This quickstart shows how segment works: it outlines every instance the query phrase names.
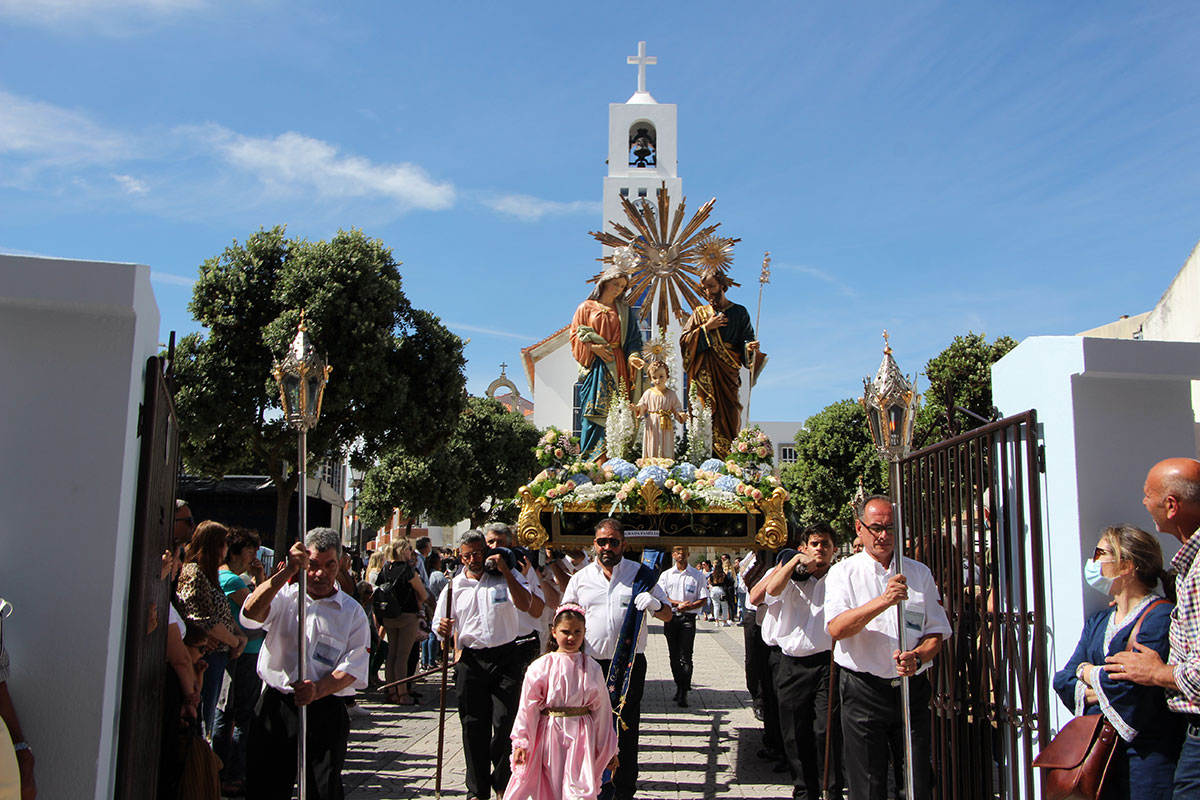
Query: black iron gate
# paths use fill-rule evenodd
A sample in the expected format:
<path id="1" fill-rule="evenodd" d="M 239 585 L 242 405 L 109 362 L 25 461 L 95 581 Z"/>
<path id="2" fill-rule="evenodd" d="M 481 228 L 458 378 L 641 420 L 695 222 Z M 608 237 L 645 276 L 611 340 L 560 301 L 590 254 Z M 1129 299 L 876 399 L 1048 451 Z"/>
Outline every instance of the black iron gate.
<path id="1" fill-rule="evenodd" d="M 1037 777 L 1031 764 L 1040 732 L 1048 730 L 1049 691 L 1046 650 L 1041 493 L 1042 456 L 1035 410 L 990 424 L 915 453 L 900 463 L 901 503 L 909 555 L 930 566 L 954 630 L 936 663 L 932 714 L 935 784 L 942 800 L 1033 797 Z"/>
<path id="2" fill-rule="evenodd" d="M 124 800 L 142 800 L 156 796 L 163 720 L 163 696 L 167 676 L 165 667 L 166 629 L 169 624 L 170 584 L 159 577 L 162 553 L 172 547 L 179 436 L 172 398 L 163 370 L 164 360 L 154 357 L 147 360 L 144 398 L 139 415 L 138 435 L 141 439 L 124 657 L 124 670 L 115 797 Z"/>

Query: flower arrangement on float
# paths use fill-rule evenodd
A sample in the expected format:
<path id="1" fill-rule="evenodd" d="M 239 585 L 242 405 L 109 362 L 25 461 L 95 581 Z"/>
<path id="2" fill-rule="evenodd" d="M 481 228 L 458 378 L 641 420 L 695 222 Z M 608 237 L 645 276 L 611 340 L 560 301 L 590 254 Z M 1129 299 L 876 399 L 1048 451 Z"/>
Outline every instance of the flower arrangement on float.
<path id="1" fill-rule="evenodd" d="M 574 510 L 587 506 L 612 513 L 636 513 L 645 509 L 646 495 L 642 488 L 652 484 L 656 506 L 661 510 L 700 512 L 717 509 L 736 510 L 747 509 L 782 489 L 781 481 L 773 474 L 770 440 L 756 426 L 739 434 L 734 445 L 736 451 L 726 460 L 710 458 L 697 465 L 665 458 L 643 458 L 632 462 L 621 458 L 610 458 L 601 465 L 583 461 L 567 461 L 557 456 L 548 465 L 543 457 L 547 445 L 556 453 L 565 434 L 554 428 L 548 429 L 538 446 L 538 459 L 545 467 L 527 487 L 534 497 L 546 500 L 559 511 Z M 737 449 L 739 441 L 747 444 L 746 450 Z M 767 455 L 759 455 L 764 447 Z"/>

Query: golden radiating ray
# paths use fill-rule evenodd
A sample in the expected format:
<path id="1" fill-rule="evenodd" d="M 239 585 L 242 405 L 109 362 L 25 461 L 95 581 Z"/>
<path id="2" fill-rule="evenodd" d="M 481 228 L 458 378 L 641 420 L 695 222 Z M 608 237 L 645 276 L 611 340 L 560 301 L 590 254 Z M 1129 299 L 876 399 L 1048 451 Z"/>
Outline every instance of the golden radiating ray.
<path id="1" fill-rule="evenodd" d="M 629 248 L 638 258 L 636 266 L 624 270 L 630 281 L 626 296 L 636 299 L 644 293 L 640 315 L 643 320 L 654 310 L 657 324 L 666 324 L 669 315 L 682 316 L 686 305 L 688 313 L 704 304 L 698 279 L 706 268 L 713 267 L 727 273 L 733 261 L 733 246 L 741 239 L 716 237 L 720 223 L 706 224 L 715 204 L 715 198 L 701 205 L 691 217 L 687 218 L 685 197 L 672 209 L 669 194 L 664 181 L 657 191 L 654 203 L 643 201 L 635 204 L 627 197 L 621 197 L 621 204 L 627 218 L 627 225 L 609 220 L 610 231 L 593 231 L 589 233 L 597 240 L 612 249 Z M 615 265 L 612 253 L 597 259 L 606 264 Z M 590 279 L 595 283 L 602 273 Z"/>

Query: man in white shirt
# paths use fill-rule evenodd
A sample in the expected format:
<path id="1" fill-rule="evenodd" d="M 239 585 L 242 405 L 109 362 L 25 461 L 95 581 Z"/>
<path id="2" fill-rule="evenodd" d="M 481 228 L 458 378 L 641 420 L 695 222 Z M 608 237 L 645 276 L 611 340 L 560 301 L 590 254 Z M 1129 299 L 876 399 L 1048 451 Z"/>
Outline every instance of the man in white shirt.
<path id="1" fill-rule="evenodd" d="M 287 555 L 287 563 L 247 597 L 239 616 L 245 628 L 266 630 L 256 668 L 264 684 L 250 727 L 247 748 L 246 795 L 265 800 L 291 800 L 297 773 L 297 736 L 299 707 L 307 706 L 307 782 L 309 797 L 324 800 L 340 800 L 344 793 L 341 774 L 350 730 L 345 699 L 367 685 L 370 626 L 361 605 L 337 586 L 341 552 L 339 533 L 326 527 L 309 530 L 304 543 L 295 543 Z M 298 584 L 290 581 L 302 570 L 307 570 L 306 641 L 307 679 L 301 682 L 299 672 Z"/>
<path id="2" fill-rule="evenodd" d="M 830 681 L 832 640 L 825 629 L 825 578 L 831 566 L 834 551 L 833 530 L 827 523 L 817 523 L 804 530 L 805 540 L 795 554 L 783 562 L 764 579 L 768 609 L 778 610 L 778 627 L 774 637 L 781 651 L 774 669 L 783 746 L 793 779 L 793 798 L 816 799 L 821 796 L 827 736 L 831 734 L 829 766 L 829 798 L 841 799 L 841 738 L 838 734 L 837 697 L 833 692 L 831 712 Z"/>
<path id="3" fill-rule="evenodd" d="M 929 705 L 933 687 L 924 675 L 951 629 L 930 570 L 921 563 L 905 557 L 903 575 L 894 573 L 895 542 L 892 504 L 886 496 L 874 495 L 866 500 L 855 528 L 864 545 L 864 551 L 834 565 L 826 577 L 825 604 L 828 632 L 835 641 L 834 659 L 842 667 L 840 681 L 844 760 L 850 800 L 882 800 L 886 795 L 889 755 L 896 765 L 902 765 L 904 757 L 900 677 L 910 677 L 914 790 L 915 800 L 930 798 L 931 756 Z M 905 599 L 905 621 L 908 649 L 900 652 L 896 603 Z"/>
<path id="4" fill-rule="evenodd" d="M 531 594 L 531 608 L 520 616 L 521 625 L 515 642 L 519 653 L 518 657 L 522 663 L 522 676 L 528 667 L 541 653 L 539 633 L 541 625 L 541 618 L 545 609 L 544 594 L 541 587 L 539 578 L 530 560 L 523 560 L 519 552 L 513 551 L 518 559 L 519 570 Z M 512 548 L 512 535 L 508 525 L 496 522 L 485 525 L 483 531 L 488 548 Z"/>
<path id="5" fill-rule="evenodd" d="M 640 611 L 652 613 L 664 623 L 672 617 L 668 597 L 660 586 L 652 584 L 634 596 L 635 581 L 642 567 L 636 562 L 624 559 L 625 544 L 624 529 L 619 521 L 610 517 L 601 521 L 595 528 L 594 541 L 597 559 L 573 575 L 562 597 L 562 603 L 575 603 L 586 609 L 586 651 L 599 662 L 606 676 L 617 649 L 623 623 L 631 603 Z M 638 771 L 637 755 L 640 719 L 640 708 L 646 673 L 645 651 L 647 635 L 646 621 L 643 619 L 636 638 L 636 653 L 620 718 L 623 724 L 618 727 L 618 767 L 613 776 L 616 800 L 631 800 L 635 796 Z"/>
<path id="6" fill-rule="evenodd" d="M 674 681 L 677 687 L 675 701 L 682 707 L 688 707 L 687 694 L 690 690 L 693 671 L 693 656 L 696 625 L 696 616 L 710 594 L 702 573 L 688 563 L 690 552 L 688 546 L 678 545 L 672 549 L 673 567 L 663 572 L 657 584 L 668 597 L 673 616 L 664 623 L 664 632 L 668 646 L 670 664 Z"/>
<path id="7" fill-rule="evenodd" d="M 519 701 L 523 670 L 515 642 L 520 631 L 521 619 L 530 608 L 532 597 L 523 578 L 511 569 L 499 553 L 488 556 L 484 534 L 477 530 L 464 532 L 459 541 L 459 556 L 463 566 L 438 597 L 433 625 L 438 638 L 446 643 L 453 633 L 462 652 L 456 671 L 456 688 L 466 768 L 467 791 L 472 800 L 487 800 L 494 792 L 503 795 L 510 776 L 511 731 Z M 453 607 L 449 608 L 451 594 Z"/>

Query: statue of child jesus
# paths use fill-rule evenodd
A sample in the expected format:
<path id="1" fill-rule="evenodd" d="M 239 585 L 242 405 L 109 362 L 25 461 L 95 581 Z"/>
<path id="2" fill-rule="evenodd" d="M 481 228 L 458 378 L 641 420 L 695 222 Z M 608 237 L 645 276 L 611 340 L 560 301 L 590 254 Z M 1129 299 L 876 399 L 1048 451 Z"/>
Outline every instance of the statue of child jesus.
<path id="1" fill-rule="evenodd" d="M 667 387 L 669 372 L 666 363 L 656 359 L 648 364 L 646 370 L 652 385 L 643 394 L 640 400 L 633 408 L 635 415 L 640 418 L 645 416 L 642 454 L 644 458 L 675 458 L 675 421 L 683 422 L 687 419 L 683 412 L 681 403 L 675 392 Z"/>

